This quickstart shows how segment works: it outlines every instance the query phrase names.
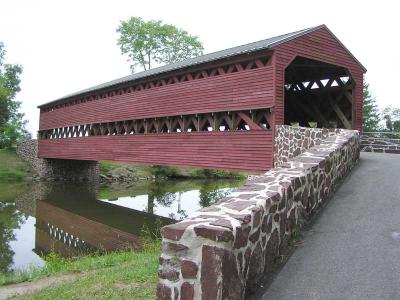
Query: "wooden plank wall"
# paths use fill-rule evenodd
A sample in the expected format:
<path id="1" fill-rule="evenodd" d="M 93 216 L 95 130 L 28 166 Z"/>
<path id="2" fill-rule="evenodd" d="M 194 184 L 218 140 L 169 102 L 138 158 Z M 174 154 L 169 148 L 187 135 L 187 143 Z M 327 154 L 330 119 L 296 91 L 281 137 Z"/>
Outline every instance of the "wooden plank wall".
<path id="1" fill-rule="evenodd" d="M 363 82 L 363 71 L 361 67 L 349 54 L 335 38 L 324 27 L 315 31 L 293 40 L 282 44 L 274 48 L 275 52 L 274 57 L 276 71 L 275 72 L 275 91 L 276 95 L 275 106 L 275 120 L 276 124 L 284 124 L 284 93 L 285 69 L 296 56 L 300 56 L 329 63 L 347 68 L 351 73 L 351 75 L 356 84 L 353 97 L 355 104 L 355 118 L 354 127 L 358 130 L 362 130 L 362 108 L 363 96 L 362 92 Z"/>
<path id="2" fill-rule="evenodd" d="M 78 125 L 167 116 L 173 116 L 224 111 L 246 110 L 272 107 L 274 100 L 273 77 L 273 66 L 263 65 L 256 68 L 241 70 L 237 72 L 223 74 L 145 89 L 57 108 L 53 110 L 42 110 L 40 117 L 40 130 Z M 261 130 L 241 132 L 237 131 L 224 131 L 126 135 L 114 136 L 102 136 L 44 140 L 39 140 L 39 157 L 82 160 L 107 160 L 151 164 L 185 166 L 263 172 L 272 167 L 273 151 L 272 131 Z M 252 59 L 249 55 L 246 60 Z M 266 52 L 266 56 L 271 54 Z"/>
<path id="3" fill-rule="evenodd" d="M 52 111 L 41 112 L 39 130 L 68 126 L 146 118 L 212 112 L 249 109 L 266 108 L 272 106 L 274 94 L 273 87 L 273 69 L 270 65 L 256 69 L 246 70 L 239 72 L 182 82 L 124 94 L 56 109 Z"/>
<path id="4" fill-rule="evenodd" d="M 39 157 L 44 158 L 87 160 L 108 160 L 125 162 L 196 167 L 263 172 L 273 167 L 273 135 L 272 130 L 255 130 L 253 131 L 239 131 L 176 133 L 108 136 L 100 136 L 60 139 L 39 140 Z"/>

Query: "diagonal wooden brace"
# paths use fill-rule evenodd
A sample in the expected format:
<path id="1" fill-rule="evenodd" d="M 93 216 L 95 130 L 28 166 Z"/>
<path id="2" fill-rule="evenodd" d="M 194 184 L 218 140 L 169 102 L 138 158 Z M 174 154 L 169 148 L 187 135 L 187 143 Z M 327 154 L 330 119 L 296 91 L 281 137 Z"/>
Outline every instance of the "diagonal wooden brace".
<path id="1" fill-rule="evenodd" d="M 263 128 L 254 122 L 253 121 L 251 118 L 244 113 L 242 112 L 238 112 L 238 116 L 247 123 L 248 127 L 249 125 L 250 130 L 263 130 Z"/>

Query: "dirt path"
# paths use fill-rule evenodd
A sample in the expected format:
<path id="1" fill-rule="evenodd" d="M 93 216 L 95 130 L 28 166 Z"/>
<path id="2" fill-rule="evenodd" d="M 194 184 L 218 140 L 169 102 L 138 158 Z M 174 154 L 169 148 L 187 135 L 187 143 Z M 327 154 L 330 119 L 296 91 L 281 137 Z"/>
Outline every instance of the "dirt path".
<path id="1" fill-rule="evenodd" d="M 0 287 L 0 300 L 3 300 L 15 296 L 30 294 L 44 289 L 53 285 L 57 285 L 63 283 L 67 281 L 71 281 L 83 275 L 82 273 L 78 274 L 74 273 L 72 274 L 66 274 L 49 277 L 37 280 L 30 282 L 25 282 L 14 284 L 4 286 Z"/>

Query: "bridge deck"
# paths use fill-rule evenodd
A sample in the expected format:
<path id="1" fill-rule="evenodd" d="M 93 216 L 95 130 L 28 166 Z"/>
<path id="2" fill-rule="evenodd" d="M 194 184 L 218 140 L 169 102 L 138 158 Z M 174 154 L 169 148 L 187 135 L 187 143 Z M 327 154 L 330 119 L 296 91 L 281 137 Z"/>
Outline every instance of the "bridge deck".
<path id="1" fill-rule="evenodd" d="M 400 232 L 400 181 L 399 177 L 400 163 L 400 157 L 395 155 L 372 153 L 362 153 L 360 162 L 351 175 L 338 190 L 334 197 L 323 210 L 320 216 L 313 225 L 304 235 L 304 242 L 294 253 L 261 299 L 400 299 L 400 239 L 396 240 L 396 232 Z"/>

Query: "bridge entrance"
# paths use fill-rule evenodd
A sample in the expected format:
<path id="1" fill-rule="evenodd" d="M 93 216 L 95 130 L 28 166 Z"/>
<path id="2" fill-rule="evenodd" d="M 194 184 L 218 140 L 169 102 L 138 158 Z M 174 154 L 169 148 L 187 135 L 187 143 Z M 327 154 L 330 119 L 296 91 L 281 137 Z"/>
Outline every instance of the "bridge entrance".
<path id="1" fill-rule="evenodd" d="M 284 121 L 286 125 L 295 125 L 307 127 L 330 128 L 341 128 L 352 129 L 354 118 L 353 95 L 354 81 L 346 68 L 319 61 L 301 57 L 296 57 L 285 70 L 285 108 Z"/>

